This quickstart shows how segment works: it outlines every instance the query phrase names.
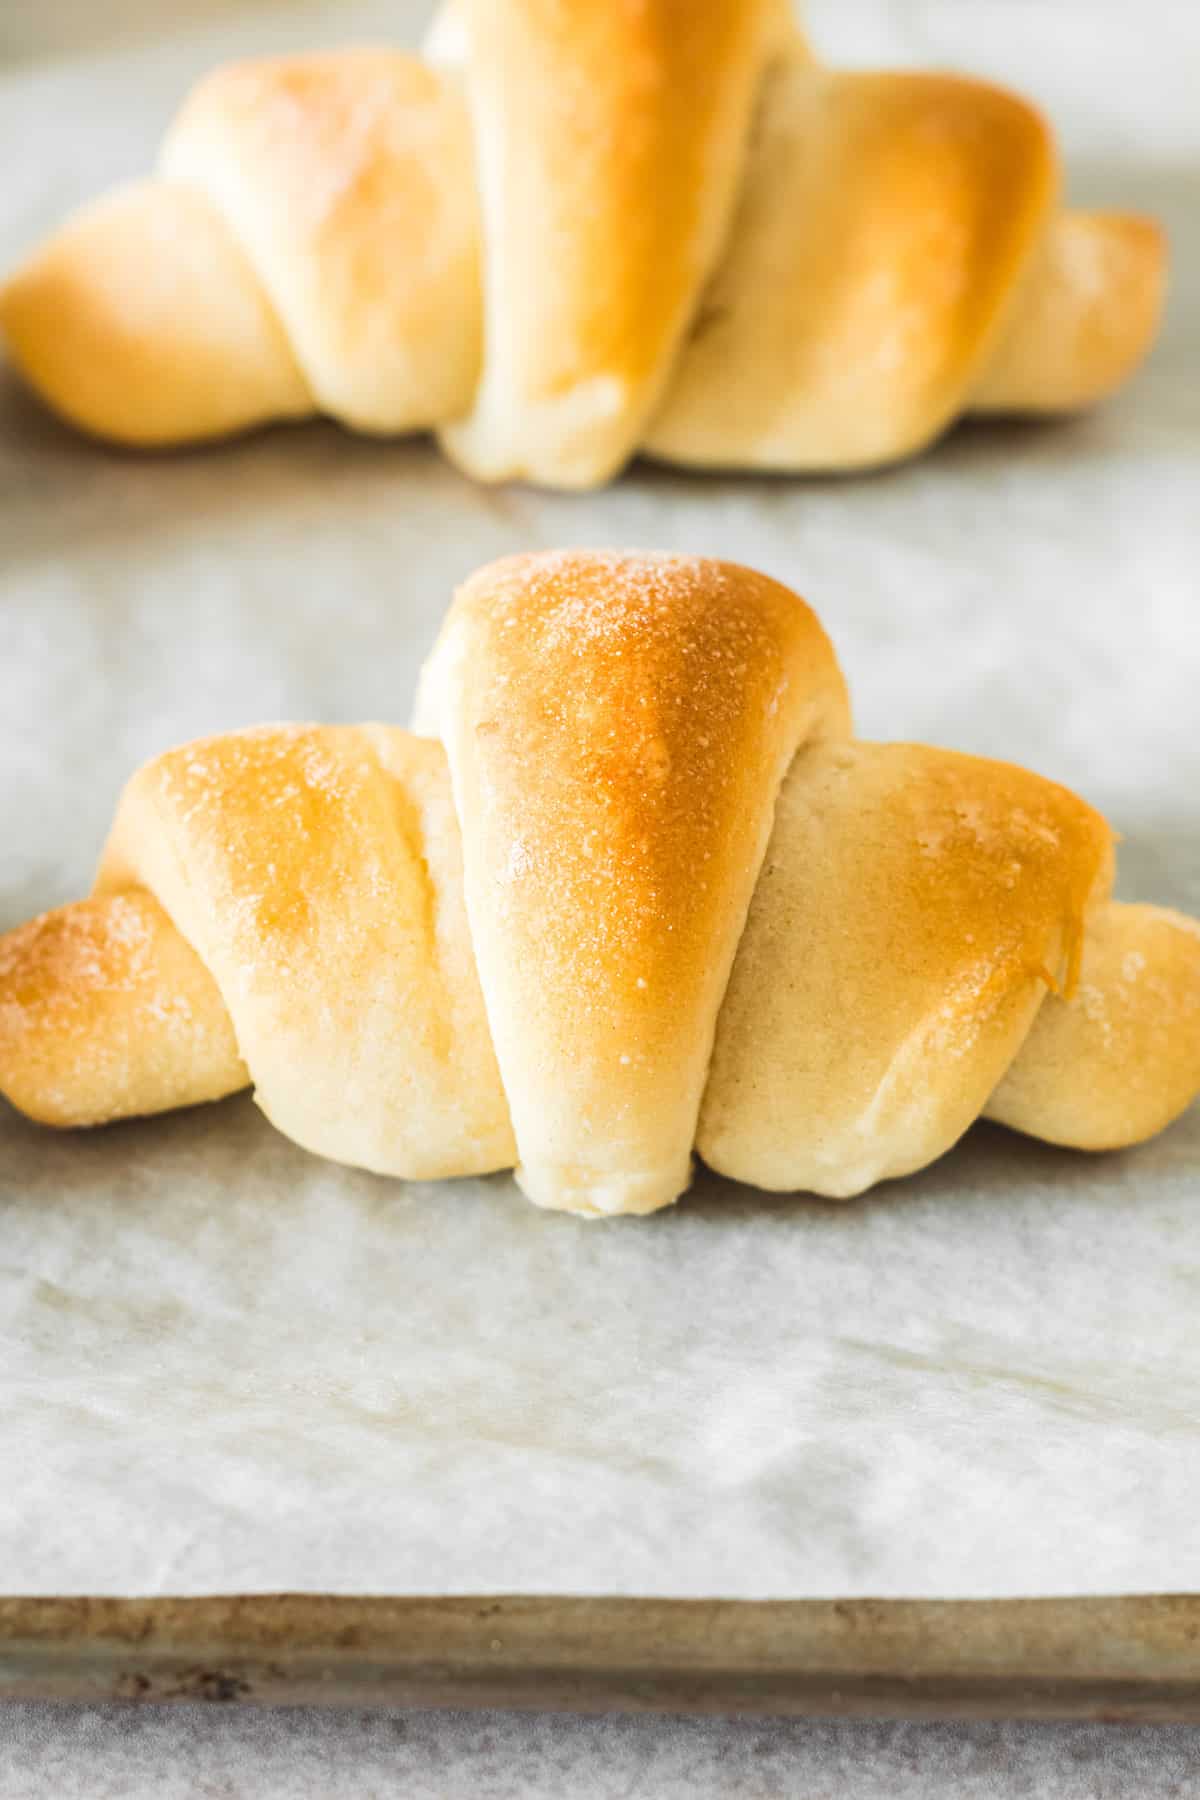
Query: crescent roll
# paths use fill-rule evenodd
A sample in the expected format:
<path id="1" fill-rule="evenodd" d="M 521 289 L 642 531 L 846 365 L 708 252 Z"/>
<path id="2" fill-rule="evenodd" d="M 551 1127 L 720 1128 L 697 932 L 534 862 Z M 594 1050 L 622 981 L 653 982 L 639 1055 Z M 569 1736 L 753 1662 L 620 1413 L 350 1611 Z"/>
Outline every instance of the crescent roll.
<path id="1" fill-rule="evenodd" d="M 1124 383 L 1152 345 L 1160 313 L 1167 253 L 1158 225 L 1135 214 L 1062 210 L 1055 141 L 1042 115 L 1015 94 L 952 74 L 838 72 L 816 59 L 781 0 L 457 0 L 441 15 L 422 58 L 366 47 L 234 64 L 201 80 L 170 127 L 155 174 L 103 196 L 69 220 L 0 286 L 0 328 L 17 368 L 52 407 L 84 431 L 138 447 L 194 442 L 320 412 L 372 434 L 433 430 L 468 475 L 583 489 L 610 480 L 639 448 L 675 464 L 800 471 L 861 469 L 917 453 L 965 412 L 1053 413 L 1088 407 Z"/>
<path id="2" fill-rule="evenodd" d="M 0 1091 L 35 1120 L 75 1127 L 214 1100 L 248 1085 L 275 1126 L 315 1154 L 402 1178 L 461 1176 L 510 1167 L 535 1203 L 589 1215 L 652 1212 L 686 1189 L 695 1151 L 719 1172 L 761 1187 L 847 1197 L 939 1158 L 981 1114 L 1056 1143 L 1094 1150 L 1132 1144 L 1160 1130 L 1200 1092 L 1200 925 L 1166 909 L 1113 902 L 1113 837 L 1102 816 L 1065 789 L 1017 767 L 926 746 L 856 741 L 838 661 L 813 612 L 784 586 L 743 567 L 686 556 L 568 552 L 510 558 L 478 572 L 459 593 L 421 680 L 415 727 L 271 725 L 183 746 L 146 765 L 126 787 L 91 896 L 0 937 Z"/>

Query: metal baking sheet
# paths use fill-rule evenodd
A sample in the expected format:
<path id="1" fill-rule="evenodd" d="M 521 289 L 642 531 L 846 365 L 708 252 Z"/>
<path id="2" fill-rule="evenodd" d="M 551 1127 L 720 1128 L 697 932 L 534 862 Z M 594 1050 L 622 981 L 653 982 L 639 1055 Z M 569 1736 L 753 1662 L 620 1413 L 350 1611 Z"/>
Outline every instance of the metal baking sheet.
<path id="1" fill-rule="evenodd" d="M 374 1707 L 429 1706 L 817 1715 L 1062 1718 L 1151 1722 L 1200 1720 L 1200 1598 L 1173 1596 L 989 1602 L 741 1602 L 515 1597 L 416 1599 L 281 1595 L 183 1600 L 0 1599 L 0 1698 Z"/>

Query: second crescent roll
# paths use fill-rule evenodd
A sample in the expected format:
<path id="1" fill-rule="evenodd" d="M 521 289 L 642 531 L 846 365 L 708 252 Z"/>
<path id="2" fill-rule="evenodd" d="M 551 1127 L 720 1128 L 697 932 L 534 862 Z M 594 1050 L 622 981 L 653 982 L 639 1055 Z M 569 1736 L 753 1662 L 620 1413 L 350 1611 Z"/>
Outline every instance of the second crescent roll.
<path id="1" fill-rule="evenodd" d="M 681 465 L 848 471 L 915 453 L 966 411 L 1071 411 L 1107 396 L 1139 365 L 1157 332 L 1167 256 L 1155 223 L 1128 213 L 1063 211 L 1053 134 L 1033 106 L 992 85 L 948 74 L 840 72 L 819 63 L 780 0 L 459 0 L 442 14 L 421 59 L 379 46 L 267 59 L 222 68 L 199 83 L 170 127 L 155 175 L 103 196 L 69 220 L 0 286 L 0 329 L 18 368 L 47 402 L 84 430 L 131 445 L 180 444 L 319 412 L 374 434 L 436 429 L 448 453 L 469 475 L 583 489 L 611 479 L 639 448 Z"/>

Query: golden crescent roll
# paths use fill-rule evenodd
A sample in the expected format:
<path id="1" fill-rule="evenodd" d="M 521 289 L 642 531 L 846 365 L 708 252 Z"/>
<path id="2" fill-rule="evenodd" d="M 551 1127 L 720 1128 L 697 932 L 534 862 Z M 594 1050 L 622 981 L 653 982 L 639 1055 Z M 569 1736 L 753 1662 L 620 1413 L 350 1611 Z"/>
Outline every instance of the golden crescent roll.
<path id="1" fill-rule="evenodd" d="M 837 72 L 815 60 L 781 0 L 460 0 L 440 16 L 422 60 L 381 47 L 241 63 L 203 79 L 169 129 L 156 176 L 108 194 L 73 217 L 0 287 L 0 326 L 17 367 L 52 407 L 84 430 L 130 445 L 179 444 L 320 412 L 375 434 L 435 429 L 458 466 L 484 481 L 520 477 L 567 489 L 604 483 L 640 448 L 675 463 L 794 470 L 853 470 L 917 452 L 965 411 L 1055 412 L 1088 406 L 1116 388 L 1145 356 L 1157 329 L 1164 281 L 1165 243 L 1154 222 L 1127 214 L 1061 211 L 1054 139 L 1039 113 L 1011 93 L 955 75 Z"/>
<path id="2" fill-rule="evenodd" d="M 846 1197 L 938 1158 L 981 1113 L 1053 1142 L 1093 1149 L 1130 1144 L 1161 1129 L 1200 1092 L 1200 926 L 1176 913 L 1112 902 L 1113 840 L 1103 818 L 1065 789 L 1010 765 L 923 746 L 856 742 L 838 662 L 814 614 L 784 586 L 740 566 L 680 556 L 567 552 L 510 558 L 480 571 L 459 593 L 420 682 L 415 734 L 387 726 L 266 726 L 183 746 L 146 765 L 125 789 L 92 896 L 0 937 L 0 1090 L 32 1118 L 66 1127 L 209 1101 L 249 1085 L 278 1129 L 317 1154 L 398 1177 L 465 1176 L 510 1167 L 535 1203 L 589 1215 L 651 1212 L 687 1186 L 694 1149 L 723 1174 L 764 1187 Z"/>

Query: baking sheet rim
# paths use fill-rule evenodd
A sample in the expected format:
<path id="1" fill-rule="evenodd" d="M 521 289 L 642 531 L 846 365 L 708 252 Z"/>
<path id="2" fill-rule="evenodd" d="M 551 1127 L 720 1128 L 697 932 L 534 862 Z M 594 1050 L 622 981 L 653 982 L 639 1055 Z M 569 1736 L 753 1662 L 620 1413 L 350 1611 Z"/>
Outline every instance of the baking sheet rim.
<path id="1" fill-rule="evenodd" d="M 1141 1721 L 1200 1720 L 1200 1595 L 1155 1595 L 1015 1600 L 747 1601 L 511 1596 L 417 1598 L 283 1594 L 200 1598 L 0 1597 L 0 1699 L 169 1701 L 369 1707 L 424 1706 L 919 1717 L 1080 1718 Z"/>

